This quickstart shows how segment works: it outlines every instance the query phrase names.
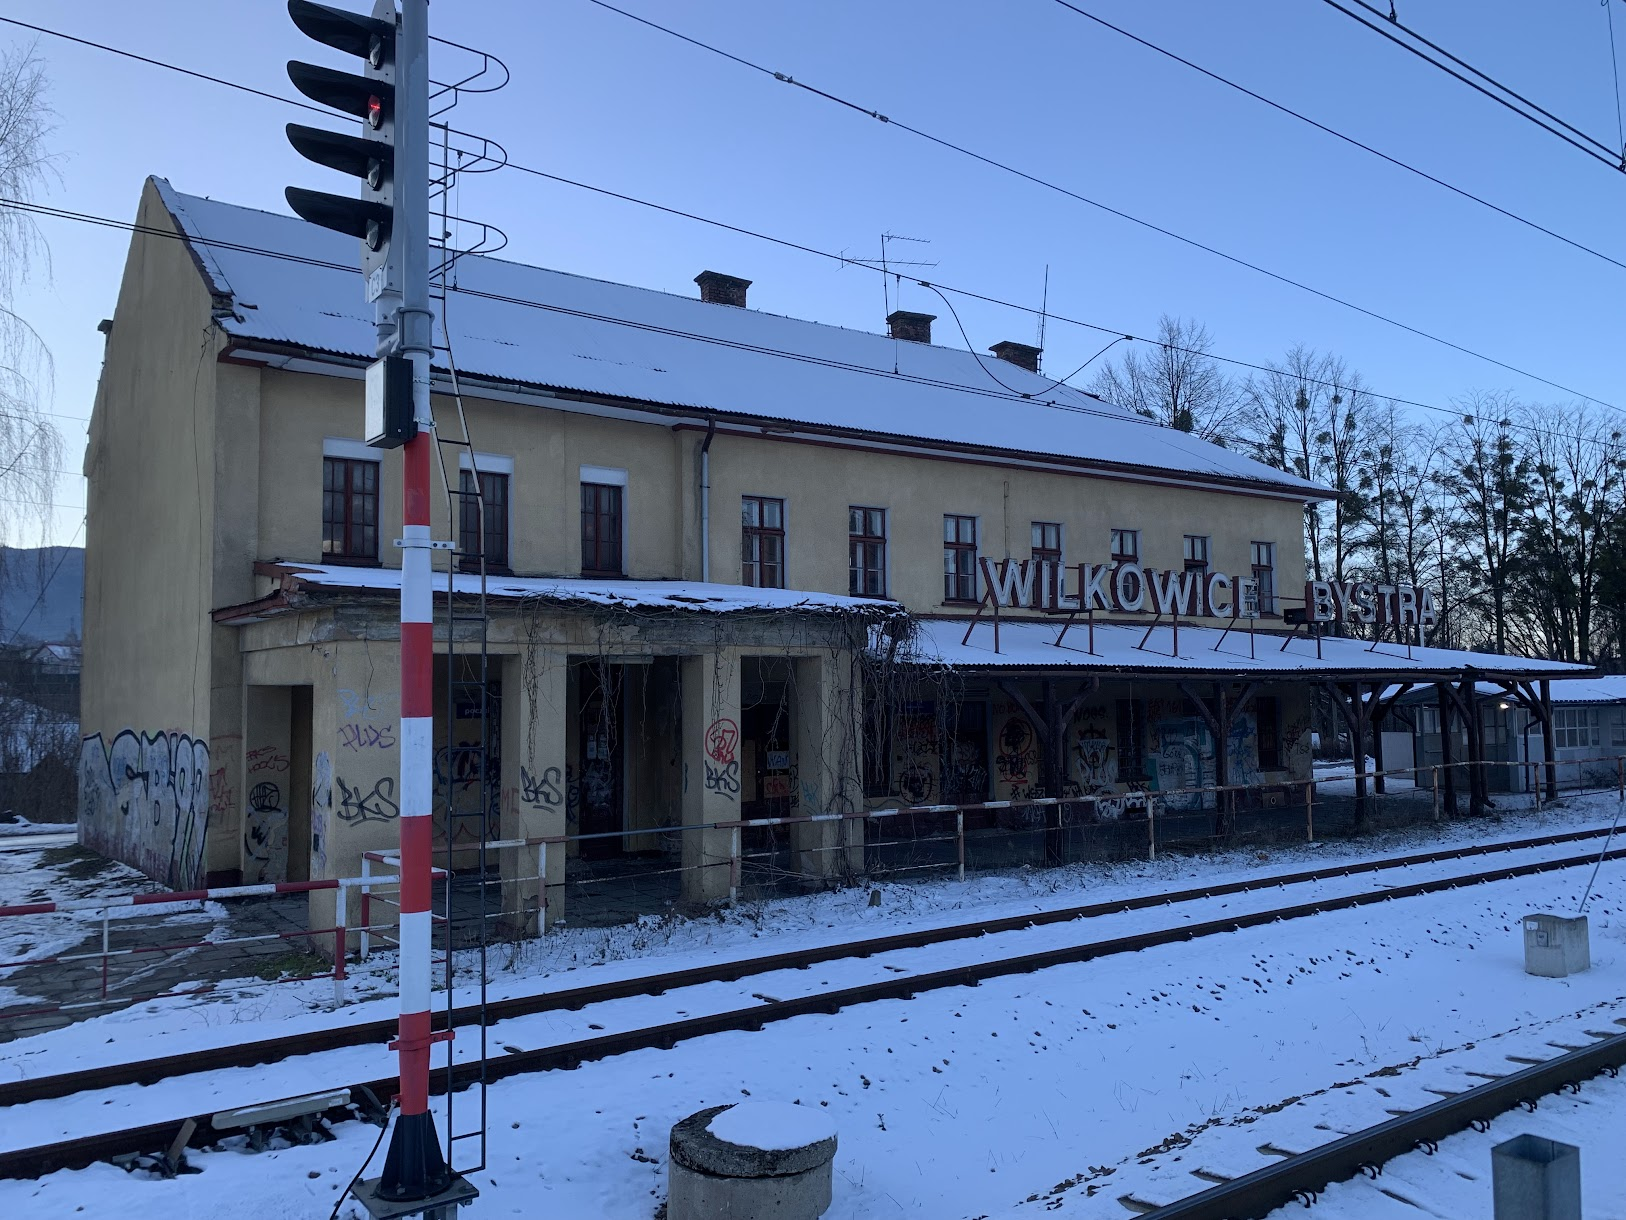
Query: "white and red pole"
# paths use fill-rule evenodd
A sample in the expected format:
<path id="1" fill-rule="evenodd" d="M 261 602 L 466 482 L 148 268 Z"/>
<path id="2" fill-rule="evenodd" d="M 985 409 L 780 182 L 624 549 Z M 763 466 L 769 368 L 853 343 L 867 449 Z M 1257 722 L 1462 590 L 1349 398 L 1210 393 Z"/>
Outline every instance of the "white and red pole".
<path id="1" fill-rule="evenodd" d="M 399 1056 L 399 1110 L 377 1193 L 385 1200 L 416 1201 L 444 1195 L 454 1184 L 428 1104 L 431 1048 L 452 1035 L 431 1030 L 432 855 L 433 839 L 433 607 L 431 577 L 430 495 L 431 450 L 436 444 L 430 398 L 433 325 L 428 278 L 428 0 L 402 0 L 396 66 L 394 239 L 401 251 L 401 293 L 397 351 L 410 361 L 415 435 L 404 444 L 401 621 L 400 785 L 399 1034 L 392 1046 Z M 380 7 L 393 10 L 394 0 L 381 0 Z"/>
<path id="2" fill-rule="evenodd" d="M 430 534 L 430 448 L 434 443 L 432 432 L 422 430 L 402 448 L 404 463 L 401 609 L 400 798 L 399 1034 L 392 1046 L 399 1056 L 399 1112 L 381 1182 L 381 1194 L 401 1199 L 421 1199 L 444 1191 L 450 1179 L 428 1104 L 431 1049 L 435 1042 L 448 1038 L 451 1032 L 432 1033 L 430 972 L 432 935 L 433 763 L 433 613 Z M 415 388 L 419 361 L 414 359 Z"/>

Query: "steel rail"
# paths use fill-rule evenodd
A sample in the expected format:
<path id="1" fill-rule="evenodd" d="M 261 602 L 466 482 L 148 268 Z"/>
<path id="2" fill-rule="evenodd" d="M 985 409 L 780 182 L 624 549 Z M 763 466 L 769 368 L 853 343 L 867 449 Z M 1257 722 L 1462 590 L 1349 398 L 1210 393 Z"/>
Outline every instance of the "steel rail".
<path id="1" fill-rule="evenodd" d="M 1150 908 L 1343 877 L 1606 837 L 1607 827 L 1490 844 L 1475 845 L 1398 857 L 1385 857 L 1219 884 L 899 933 L 766 955 L 492 1002 L 487 1005 L 488 1020 L 495 1021 L 549 1011 L 575 1010 L 593 1003 L 653 994 L 708 982 L 728 982 L 781 969 L 796 969 L 838 960 Z M 395 1035 L 393 1018 L 328 1029 L 7 1082 L 0 1084 L 0 1108 L 105 1088 L 152 1084 L 170 1076 L 224 1068 L 257 1066 L 294 1056 L 387 1040 Z M 454 1009 L 453 1022 L 463 1025 L 477 1016 L 474 1005 Z"/>
<path id="2" fill-rule="evenodd" d="M 1284 1205 L 1313 1197 L 1330 1184 L 1370 1171 L 1375 1178 L 1386 1161 L 1416 1150 L 1428 1152 L 1442 1139 L 1524 1104 L 1534 1108 L 1539 1098 L 1607 1072 L 1612 1074 L 1626 1064 L 1626 1034 L 1621 1034 L 1507 1075 L 1265 1167 L 1146 1214 L 1144 1220 L 1260 1220 Z"/>
<path id="3" fill-rule="evenodd" d="M 681 1041 L 720 1032 L 760 1030 L 765 1025 L 803 1015 L 833 1014 L 844 1008 L 888 999 L 910 999 L 920 993 L 956 986 L 978 986 L 982 981 L 1153 948 L 1303 917 L 1588 865 L 1598 857 L 1587 854 L 1432 880 L 1205 921 L 882 980 L 787 1000 L 772 1000 L 722 1012 L 511 1053 L 497 1060 L 467 1062 L 435 1076 L 435 1089 L 462 1087 L 483 1076 L 488 1081 L 521 1074 L 573 1068 L 585 1062 L 645 1049 L 669 1049 Z M 0 1153 L 0 1178 L 27 1178 L 167 1145 L 185 1122 L 200 1116 L 187 1114 L 138 1127 L 80 1137 Z M 394 1093 L 399 1078 L 388 1076 L 349 1085 L 358 1104 L 370 1094 L 381 1097 Z M 673 980 L 694 971 L 643 979 L 637 995 L 676 988 Z M 539 999 L 575 998 L 570 1007 L 582 1007 L 584 995 L 605 989 L 584 988 Z M 204 1117 L 193 1136 L 193 1144 L 205 1144 L 216 1137 Z M 766 958 L 731 964 L 751 975 Z M 1626 847 L 1603 854 L 1608 859 L 1626 858 Z M 798 954 L 782 954 L 775 959 L 794 959 Z"/>

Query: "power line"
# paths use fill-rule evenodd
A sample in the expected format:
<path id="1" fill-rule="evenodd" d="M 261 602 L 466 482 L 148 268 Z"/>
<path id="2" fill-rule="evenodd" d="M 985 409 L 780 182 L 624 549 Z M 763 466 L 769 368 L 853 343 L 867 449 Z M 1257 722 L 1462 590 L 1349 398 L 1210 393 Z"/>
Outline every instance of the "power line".
<path id="1" fill-rule="evenodd" d="M 943 140 L 757 64 L 597 0 L 591 2 L 701 48 L 889 124 L 1121 218 L 1350 309 L 1573 396 L 1615 410 L 1621 409 L 1610 403 L 1434 335 L 1123 212 L 1072 191 Z M 878 270 L 865 261 L 832 254 L 782 238 L 772 237 L 689 213 L 510 162 L 507 168 L 638 204 L 723 229 L 853 265 Z M 223 78 L 213 77 L 161 61 L 0 15 L 0 20 L 47 34 L 270 99 L 309 109 L 308 104 L 262 92 Z M 938 286 L 968 297 L 1037 314 L 1031 308 L 964 290 Z M 1396 397 L 1395 401 L 1440 412 L 1449 410 Z M 1122 329 L 1077 323 L 1110 335 L 1122 333 Z M 1227 361 L 1262 371 L 1267 367 L 1242 361 Z M 94 217 L 97 223 L 117 223 Z"/>
<path id="2" fill-rule="evenodd" d="M 1606 13 L 1609 38 L 1609 51 L 1615 94 L 1617 118 L 1617 140 L 1622 148 L 1623 165 L 1626 165 L 1626 121 L 1623 117 L 1618 55 L 1613 20 L 1613 7 L 1605 0 L 1603 6 Z"/>
<path id="3" fill-rule="evenodd" d="M 1328 5 L 1546 131 L 1613 169 L 1626 171 L 1626 162 L 1621 153 L 1563 120 L 1399 22 L 1390 18 L 1363 0 L 1352 1 L 1378 18 L 1378 23 L 1348 8 L 1338 0 L 1324 0 Z M 1401 30 L 1417 42 L 1441 55 L 1479 79 L 1474 80 L 1386 29 L 1385 24 Z"/>
<path id="4" fill-rule="evenodd" d="M 1582 399 L 1603 403 L 1597 398 L 1353 302 L 1104 203 L 1049 180 L 826 91 L 620 8 L 603 0 L 587 0 L 594 5 L 785 83 L 946 149 L 1109 214 L 1368 317 Z"/>
<path id="5" fill-rule="evenodd" d="M 1099 416 L 1155 428 L 1164 426 L 1125 408 L 1105 410 L 1035 398 L 1022 393 L 982 390 L 951 382 L 751 344 L 574 309 L 558 305 L 453 285 L 447 290 L 474 297 L 507 303 L 796 361 L 1000 399 L 1026 401 L 1059 410 Z M 359 266 L 196 235 L 44 205 L 19 203 L 0 197 L 0 206 L 18 207 L 55 218 L 78 221 L 140 234 L 266 257 L 305 266 L 360 275 Z M 1261 373 L 1280 375 L 1282 368 L 1216 354 L 1206 350 L 1127 335 L 1121 330 L 1051 312 L 1047 316 L 1052 320 Z M 1037 315 L 1039 309 L 944 284 L 916 279 L 918 286 Z M 1374 389 L 1365 391 L 1375 398 L 1472 422 L 1475 417 L 1465 410 L 1392 395 Z M 864 262 L 695 216 L 702 222 L 799 249 L 841 263 L 879 270 Z M 1509 428 L 1586 443 L 1589 438 L 1509 420 Z M 1353 388 L 1346 383 L 1292 374 L 1306 384 L 1345 393 Z M 634 203 L 643 201 L 614 192 L 603 192 Z M 1591 399 L 1609 410 L 1621 411 L 1612 404 Z"/>
<path id="6" fill-rule="evenodd" d="M 1576 249 L 1595 256 L 1626 271 L 1625 262 L 1557 232 L 1391 155 L 1200 65 L 1102 18 L 1066 0 L 1054 0 L 1060 7 L 1097 24 L 1211 79 L 1412 174 Z"/>

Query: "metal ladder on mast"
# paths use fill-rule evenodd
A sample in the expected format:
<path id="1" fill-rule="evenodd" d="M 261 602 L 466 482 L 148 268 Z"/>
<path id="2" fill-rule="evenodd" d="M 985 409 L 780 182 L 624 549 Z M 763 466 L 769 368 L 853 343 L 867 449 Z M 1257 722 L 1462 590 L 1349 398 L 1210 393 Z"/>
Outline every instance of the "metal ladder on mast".
<path id="1" fill-rule="evenodd" d="M 449 540 L 444 612 L 436 620 L 444 624 L 446 668 L 445 742 L 435 750 L 437 781 L 444 803 L 441 832 L 446 851 L 438 926 L 442 930 L 446 1029 L 454 1029 L 456 961 L 460 946 L 454 899 L 454 851 L 474 851 L 476 892 L 473 944 L 461 943 L 461 952 L 473 954 L 477 975 L 477 1072 L 467 1088 L 477 1091 L 478 1125 L 457 1129 L 457 1055 L 455 1039 L 445 1041 L 446 1156 L 454 1172 L 468 1177 L 483 1170 L 487 1162 L 488 952 L 491 930 L 489 848 L 499 821 L 500 705 L 493 699 L 487 597 L 486 500 L 474 444 L 468 425 L 446 312 L 457 261 L 466 254 L 499 250 L 507 238 L 496 227 L 451 216 L 450 196 L 460 174 L 488 172 L 506 163 L 506 152 L 494 142 L 456 130 L 438 119 L 456 104 L 460 92 L 488 92 L 507 83 L 507 69 L 494 56 L 455 44 L 447 44 L 481 56 L 481 68 L 432 95 L 431 129 L 440 135 L 439 164 L 431 167 L 430 208 L 439 220 L 439 235 L 430 241 L 440 256 L 430 275 L 430 299 L 437 308 L 443 342 L 436 344 L 437 362 L 443 358 L 456 413 L 458 436 L 444 436 L 438 420 L 434 424 L 435 449 L 447 503 Z M 467 223 L 479 230 L 479 238 L 465 249 L 453 245 L 453 226 Z M 494 63 L 504 76 L 494 87 L 477 85 Z M 468 1161 L 457 1155 L 467 1141 L 477 1141 L 477 1153 Z M 471 739 L 462 739 L 457 728 L 472 721 L 476 727 Z M 459 453 L 452 472 L 448 470 L 447 449 Z M 468 487 L 464 487 L 464 453 L 468 458 Z M 453 134 L 473 148 L 452 145 Z"/>

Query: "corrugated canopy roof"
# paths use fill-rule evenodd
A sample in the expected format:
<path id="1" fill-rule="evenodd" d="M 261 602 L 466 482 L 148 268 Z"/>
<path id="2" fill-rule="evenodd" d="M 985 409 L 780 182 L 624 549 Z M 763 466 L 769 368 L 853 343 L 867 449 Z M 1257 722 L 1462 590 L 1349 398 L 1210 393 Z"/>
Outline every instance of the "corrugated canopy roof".
<path id="1" fill-rule="evenodd" d="M 1245 481 L 1282 494 L 1327 495 L 1319 486 L 991 357 L 668 294 L 480 256 L 462 259 L 449 313 L 458 369 L 471 377 L 721 414 L 1179 475 Z M 231 336 L 364 360 L 375 352 L 372 307 L 364 302 L 355 241 L 297 219 L 180 193 L 162 179 L 152 180 L 218 292 L 230 295 L 236 309 L 219 323 Z"/>
<path id="2" fill-rule="evenodd" d="M 1096 624 L 1093 653 L 1088 650 L 1088 627 L 1077 620 L 1057 647 L 1062 621 L 1011 620 L 1000 623 L 1000 650 L 995 652 L 993 623 L 986 619 L 976 625 L 965 643 L 966 621 L 923 620 L 912 650 L 898 656 L 904 663 L 968 670 L 1062 670 L 1166 673 L 1171 679 L 1185 674 L 1234 674 L 1242 676 L 1313 675 L 1367 679 L 1383 676 L 1454 674 L 1467 671 L 1524 678 L 1553 678 L 1590 672 L 1588 667 L 1546 660 L 1387 643 L 1376 644 L 1351 638 L 1322 637 L 1319 657 L 1315 638 L 1260 633 L 1250 642 L 1249 632 L 1181 625 L 1177 652 L 1170 626 L 1153 627 L 1143 649 L 1139 644 L 1148 634 L 1146 624 Z"/>

